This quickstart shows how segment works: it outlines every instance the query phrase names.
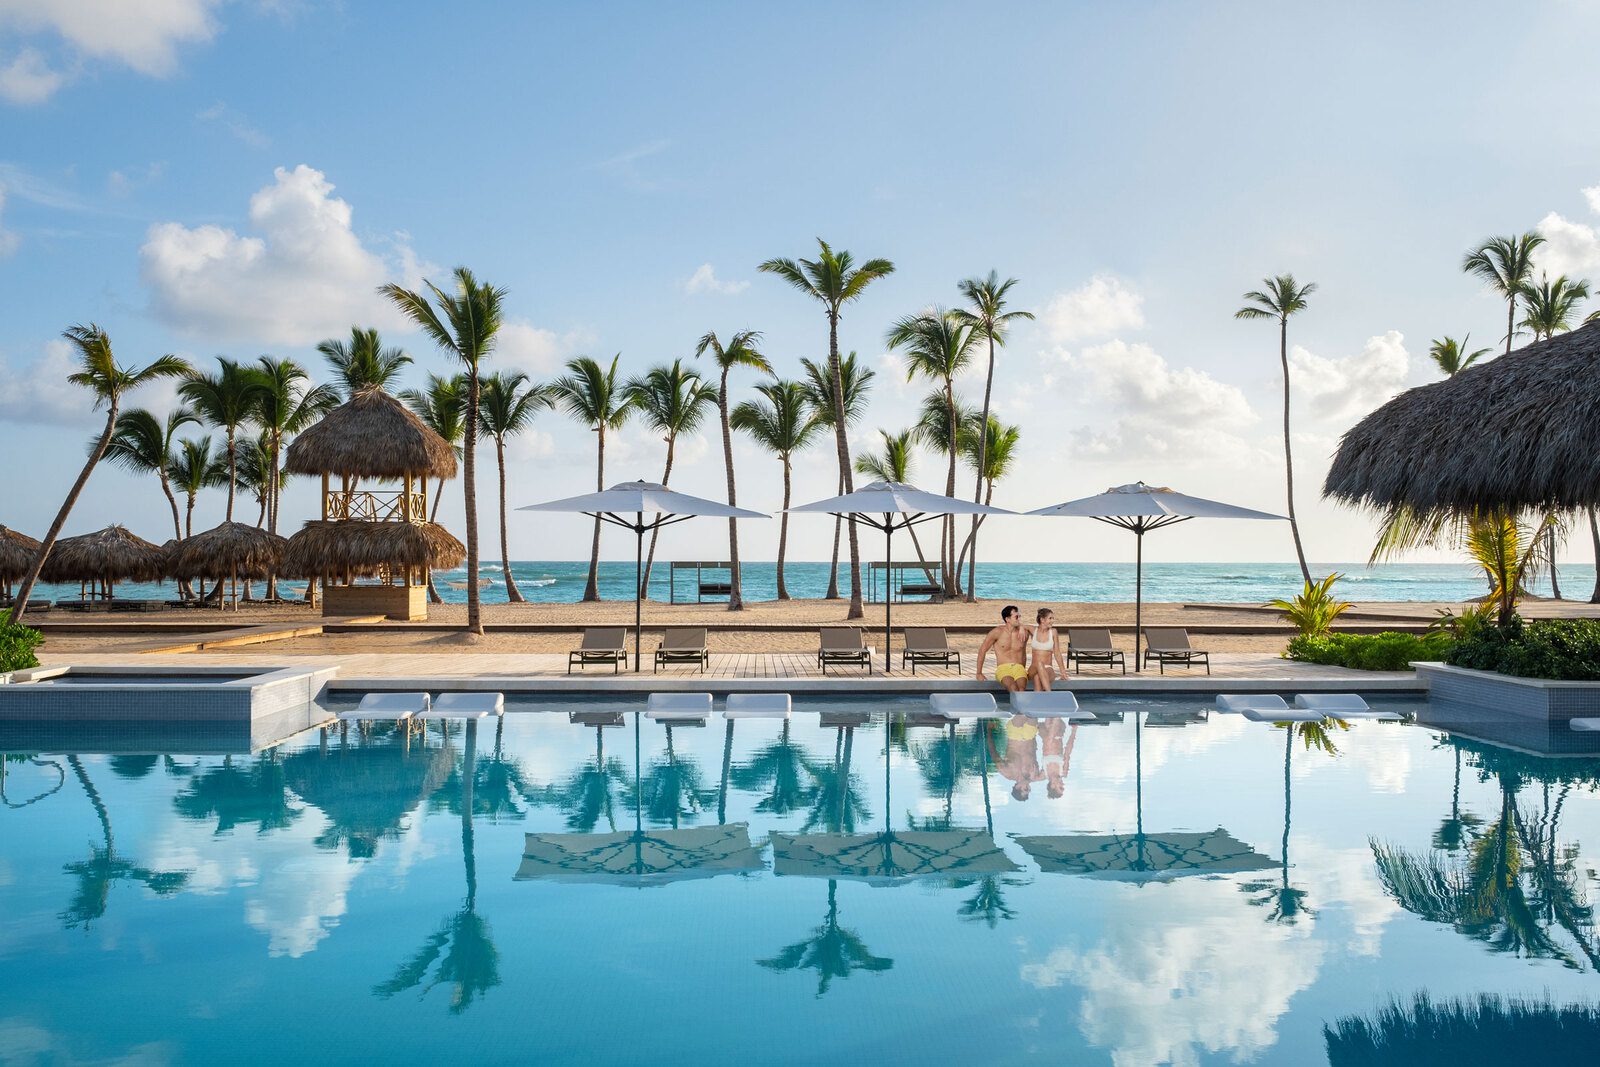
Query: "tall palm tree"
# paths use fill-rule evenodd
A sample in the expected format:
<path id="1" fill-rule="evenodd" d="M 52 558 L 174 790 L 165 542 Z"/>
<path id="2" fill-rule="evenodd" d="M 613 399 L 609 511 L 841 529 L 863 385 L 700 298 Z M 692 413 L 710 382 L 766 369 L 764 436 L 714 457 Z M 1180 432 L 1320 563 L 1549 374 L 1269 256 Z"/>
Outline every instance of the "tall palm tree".
<path id="1" fill-rule="evenodd" d="M 958 451 L 954 379 L 969 363 L 979 336 L 974 327 L 960 315 L 939 308 L 898 320 L 887 333 L 886 342 L 889 350 L 904 350 L 908 381 L 921 377 L 936 383 L 942 392 L 947 412 L 946 424 L 948 436 L 941 446 L 948 458 L 945 495 L 954 496 Z M 942 523 L 943 532 L 941 556 L 945 593 L 952 596 L 959 592 L 954 571 L 956 550 L 954 516 L 946 515 Z"/>
<path id="2" fill-rule="evenodd" d="M 867 398 L 875 372 L 867 368 L 853 350 L 840 360 L 840 370 L 843 392 L 842 406 L 844 410 L 846 428 L 857 423 L 865 412 Z M 808 399 L 820 426 L 833 427 L 836 408 L 831 370 L 827 364 L 819 364 L 803 357 L 801 363 L 806 375 L 803 381 Z M 843 519 L 835 515 L 828 584 L 825 599 L 832 600 L 840 599 L 838 584 L 838 569 Z M 841 473 L 836 490 L 841 494 L 845 492 L 845 482 Z"/>
<path id="3" fill-rule="evenodd" d="M 465 416 L 463 482 L 467 546 L 467 632 L 482 636 L 481 599 L 478 582 L 479 564 L 478 520 L 476 504 L 476 449 L 479 414 L 481 361 L 491 353 L 502 322 L 505 290 L 481 283 L 466 267 L 457 267 L 453 273 L 455 288 L 449 294 L 425 279 L 424 283 L 433 301 L 432 305 L 426 296 L 391 283 L 380 287 L 379 292 L 389 298 L 427 337 L 467 368 L 468 384 Z"/>
<path id="4" fill-rule="evenodd" d="M 1507 301 L 1507 331 L 1505 339 L 1505 353 L 1509 354 L 1516 331 L 1516 306 L 1533 274 L 1533 252 L 1545 242 L 1545 238 L 1534 231 L 1519 235 L 1488 238 L 1477 248 L 1465 254 L 1461 266 L 1463 272 L 1476 277 Z"/>
<path id="5" fill-rule="evenodd" d="M 883 444 L 883 453 L 864 452 L 855 459 L 855 471 L 878 481 L 886 481 L 909 484 L 914 463 L 914 448 L 917 436 L 916 429 L 907 429 L 895 434 L 879 429 Z M 916 527 L 907 527 L 918 559 L 929 582 L 933 582 L 933 576 L 920 543 Z"/>
<path id="6" fill-rule="evenodd" d="M 271 445 L 264 431 L 253 438 L 246 437 L 237 444 L 237 483 L 241 494 L 255 500 L 258 506 L 257 528 L 265 529 L 270 519 L 271 502 L 275 494 L 287 477 L 271 460 Z"/>
<path id="7" fill-rule="evenodd" d="M 110 339 L 102 328 L 94 324 L 68 327 L 63 336 L 77 351 L 79 369 L 68 376 L 68 382 L 90 390 L 94 396 L 94 407 L 106 409 L 106 421 L 100 438 L 62 504 L 43 541 L 37 556 L 15 594 L 10 618 L 13 623 L 20 623 L 40 571 L 87 482 L 108 448 L 114 434 L 123 396 L 128 391 L 155 380 L 182 376 L 191 370 L 187 363 L 173 355 L 163 355 L 142 368 L 126 368 L 115 363 Z"/>
<path id="8" fill-rule="evenodd" d="M 819 255 L 816 260 L 773 258 L 761 264 L 758 270 L 774 274 L 823 305 L 829 324 L 829 372 L 833 417 L 830 423 L 834 429 L 840 480 L 845 494 L 854 490 L 847 433 L 848 419 L 844 405 L 845 391 L 838 341 L 838 323 L 843 306 L 859 299 L 872 282 L 893 273 L 894 263 L 882 258 L 870 259 L 857 266 L 851 253 L 845 250 L 835 251 L 818 237 Z M 863 618 L 860 554 L 856 525 L 853 518 L 848 524 L 848 539 L 851 564 L 851 595 L 847 619 Z"/>
<path id="9" fill-rule="evenodd" d="M 296 361 L 263 355 L 257 360 L 261 386 L 253 421 L 262 432 L 263 463 L 271 471 L 280 470 L 283 450 L 291 437 L 305 430 L 340 403 L 341 397 L 337 389 L 329 385 L 311 385 L 308 373 Z M 279 532 L 281 486 L 284 479 L 280 476 L 268 477 L 264 484 L 267 490 L 265 528 L 274 535 Z M 276 599 L 276 574 L 268 577 L 267 599 Z"/>
<path id="10" fill-rule="evenodd" d="M 1448 336 L 1433 340 L 1429 348 L 1429 355 L 1445 376 L 1453 376 L 1465 370 L 1481 358 L 1489 354 L 1492 349 L 1486 348 L 1468 350 L 1469 333 L 1458 341 Z"/>
<path id="11" fill-rule="evenodd" d="M 978 337 L 987 342 L 988 356 L 980 424 L 987 425 L 989 420 L 996 347 L 1004 346 L 1011 325 L 1017 321 L 1032 320 L 1035 316 L 1029 311 L 1006 311 L 1006 297 L 1018 279 L 999 280 L 997 272 L 991 271 L 986 278 L 969 278 L 959 283 L 958 287 L 971 306 L 954 312 L 970 325 Z M 971 552 L 968 560 L 967 601 L 975 600 L 976 537 L 979 524 L 979 516 L 973 515 L 966 549 Z M 976 475 L 975 502 L 983 495 L 983 471 L 987 464 L 983 452 L 987 445 L 987 434 L 979 437 L 979 454 L 975 467 Z"/>
<path id="12" fill-rule="evenodd" d="M 822 427 L 808 401 L 806 388 L 800 382 L 779 380 L 758 385 L 757 390 L 765 400 L 742 401 L 731 413 L 730 419 L 732 427 L 746 433 L 757 443 L 780 459 L 783 472 L 782 508 L 777 556 L 777 600 L 790 600 L 785 575 L 788 510 L 791 499 L 793 455 L 814 442 Z"/>
<path id="13" fill-rule="evenodd" d="M 1312 580 L 1303 548 L 1295 511 L 1290 423 L 1290 378 L 1287 357 L 1287 323 L 1290 316 L 1304 310 L 1308 303 L 1307 299 L 1317 288 L 1315 283 L 1298 284 L 1291 273 L 1264 279 L 1265 289 L 1247 292 L 1242 299 L 1248 302 L 1235 313 L 1235 319 L 1276 319 L 1280 329 L 1280 361 L 1283 378 L 1283 417 L 1287 507 L 1293 541 L 1304 579 L 1308 584 Z"/>
<path id="14" fill-rule="evenodd" d="M 219 356 L 217 374 L 192 371 L 179 386 L 179 393 L 193 408 L 202 421 L 223 431 L 225 438 L 225 454 L 229 473 L 226 521 L 232 521 L 237 485 L 238 431 L 254 417 L 266 386 L 259 370 Z"/>
<path id="15" fill-rule="evenodd" d="M 538 411 L 553 408 L 553 400 L 547 387 L 530 381 L 526 374 L 497 372 L 482 381 L 479 412 L 482 432 L 494 439 L 499 480 L 498 491 L 502 570 L 509 603 L 523 603 L 525 599 L 515 585 L 509 558 L 506 486 L 505 443 L 509 437 L 525 432 L 531 426 Z"/>
<path id="16" fill-rule="evenodd" d="M 552 397 L 565 412 L 597 434 L 596 491 L 604 491 L 605 444 L 608 430 L 620 430 L 633 412 L 633 402 L 625 393 L 625 383 L 618 381 L 619 352 L 606 369 L 591 357 L 576 357 L 566 364 L 567 374 L 552 384 Z M 583 599 L 587 602 L 599 600 L 598 577 L 601 519 L 595 518 L 590 563 Z"/>
<path id="17" fill-rule="evenodd" d="M 169 468 L 171 481 L 186 497 L 182 537 L 192 536 L 192 517 L 198 493 L 203 489 L 220 487 L 227 484 L 226 463 L 213 454 L 211 438 L 204 437 L 197 440 L 186 438 L 181 440 L 171 456 Z"/>
<path id="18" fill-rule="evenodd" d="M 180 406 L 168 414 L 164 422 L 145 409 L 131 409 L 119 415 L 113 436 L 103 458 L 134 473 L 157 474 L 163 494 L 171 509 L 175 539 L 184 537 L 176 498 L 171 487 L 170 470 L 176 432 L 184 426 L 199 421 L 192 411 Z"/>
<path id="19" fill-rule="evenodd" d="M 716 387 L 703 381 L 696 371 L 685 369 L 679 358 L 671 364 L 651 368 L 645 375 L 629 380 L 624 388 L 624 394 L 650 428 L 663 434 L 666 452 L 661 485 L 668 486 L 674 465 L 676 441 L 681 434 L 695 432 L 702 424 L 708 408 L 717 402 L 720 393 Z M 650 543 L 643 570 L 639 595 L 647 598 L 659 532 L 658 528 L 652 530 Z"/>
<path id="20" fill-rule="evenodd" d="M 756 349 L 762 335 L 757 331 L 745 330 L 733 334 L 725 345 L 713 331 L 705 334 L 697 344 L 696 358 L 710 352 L 719 369 L 720 375 L 717 397 L 724 454 L 728 500 L 729 506 L 736 506 L 736 483 L 732 452 L 728 381 L 730 373 L 735 367 L 749 367 L 771 375 L 773 371 L 767 358 Z M 737 533 L 737 520 L 730 517 L 728 521 L 731 570 L 731 587 L 728 610 L 742 610 L 742 578 Z"/>
<path id="21" fill-rule="evenodd" d="M 378 388 L 389 392 L 405 367 L 412 362 L 411 357 L 398 347 L 383 347 L 377 330 L 352 327 L 349 343 L 333 338 L 319 343 L 316 350 L 324 356 L 338 379 L 337 387 L 346 400 L 366 388 Z"/>
<path id="22" fill-rule="evenodd" d="M 430 373 L 425 390 L 405 390 L 399 396 L 420 420 L 450 445 L 459 459 L 461 455 L 461 442 L 465 434 L 466 376 L 459 374 L 449 378 Z M 428 520 L 436 523 L 444 489 L 444 479 L 436 479 L 435 495 Z M 427 578 L 428 597 L 431 603 L 442 603 L 430 568 Z"/>
<path id="23" fill-rule="evenodd" d="M 1009 472 L 1015 457 L 1020 436 L 1020 427 L 1015 425 L 1005 426 L 992 417 L 986 422 L 987 432 L 979 434 L 979 423 L 969 419 L 961 428 L 960 445 L 963 458 L 977 470 L 984 486 L 981 503 L 991 504 L 995 485 Z M 970 539 L 962 552 L 975 551 L 975 541 Z M 978 516 L 980 528 L 984 517 Z M 969 582 L 973 579 L 969 568 Z M 973 592 L 969 585 L 969 595 Z"/>

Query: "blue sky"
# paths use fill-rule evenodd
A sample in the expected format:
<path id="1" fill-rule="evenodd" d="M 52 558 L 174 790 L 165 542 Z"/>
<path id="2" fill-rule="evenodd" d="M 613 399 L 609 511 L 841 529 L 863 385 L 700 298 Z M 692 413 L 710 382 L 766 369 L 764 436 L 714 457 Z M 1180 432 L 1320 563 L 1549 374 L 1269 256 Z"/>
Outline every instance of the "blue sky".
<path id="1" fill-rule="evenodd" d="M 1231 319 L 1242 292 L 1280 270 L 1320 284 L 1311 308 L 1294 323 L 1299 495 L 1309 554 L 1327 563 L 1366 557 L 1371 521 L 1315 499 L 1338 433 L 1400 388 L 1432 379 L 1428 339 L 1468 331 L 1484 346 L 1499 338 L 1502 307 L 1457 270 L 1461 253 L 1484 235 L 1539 227 L 1552 237 L 1549 267 L 1600 278 L 1600 127 L 1584 118 L 1598 86 L 1589 52 L 1600 18 L 1595 4 L 1491 5 L 1040 4 L 580 5 L 221 3 L 210 0 L 0 0 L 0 271 L 9 297 L 0 328 L 0 453 L 9 458 L 0 522 L 37 532 L 49 521 L 97 419 L 60 379 L 60 330 L 79 320 L 102 323 L 127 363 L 172 350 L 194 359 L 291 355 L 320 373 L 314 342 L 371 323 L 418 356 L 417 375 L 446 365 L 372 295 L 379 282 L 439 276 L 459 262 L 512 292 L 500 364 L 548 377 L 572 354 L 621 355 L 628 371 L 689 355 L 702 332 L 757 328 L 782 375 L 826 351 L 819 311 L 754 267 L 768 256 L 810 254 L 817 236 L 899 268 L 846 315 L 842 339 L 881 371 L 860 444 L 908 423 L 924 385 L 907 386 L 882 341 L 892 319 L 957 299 L 956 281 L 992 269 L 1020 278 L 1015 300 L 1041 317 L 1015 334 L 997 373 L 1000 416 L 1023 427 L 1021 460 L 996 502 L 1031 508 L 1140 478 L 1273 511 L 1283 508 L 1273 329 Z M 513 449 L 512 503 L 583 491 L 592 483 L 592 438 L 553 413 Z M 988 558 L 1122 559 L 1127 547 L 1112 531 L 1013 520 L 995 527 Z M 119 519 L 159 541 L 169 521 L 154 482 L 105 469 L 68 528 L 75 533 Z M 1169 534 L 1169 559 L 1291 559 L 1286 529 L 1198 524 Z M 587 527 L 512 519 L 514 556 L 582 557 Z M 683 447 L 674 485 L 714 496 L 721 485 L 720 444 L 709 434 Z M 660 474 L 660 443 L 634 428 L 613 448 L 607 481 Z M 740 445 L 741 503 L 776 508 L 776 461 Z M 822 449 L 799 465 L 798 498 L 832 492 Z M 796 521 L 797 557 L 825 555 L 825 524 Z M 771 558 L 776 530 L 752 533 L 746 557 Z M 311 514 L 313 494 L 291 487 L 285 515 Z M 942 464 L 926 456 L 918 480 L 942 486 Z M 202 523 L 220 518 L 219 498 L 202 504 Z M 162 411 L 170 389 L 138 399 Z"/>

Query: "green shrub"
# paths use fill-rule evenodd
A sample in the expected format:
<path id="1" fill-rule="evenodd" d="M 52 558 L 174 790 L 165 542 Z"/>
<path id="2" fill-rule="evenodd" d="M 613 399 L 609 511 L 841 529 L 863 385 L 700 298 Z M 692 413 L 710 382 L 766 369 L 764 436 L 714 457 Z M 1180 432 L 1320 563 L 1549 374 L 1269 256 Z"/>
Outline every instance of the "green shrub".
<path id="1" fill-rule="evenodd" d="M 39 666 L 35 651 L 44 637 L 39 631 L 0 619 L 0 674 Z"/>
<path id="2" fill-rule="evenodd" d="M 1297 636 L 1291 640 L 1284 654 L 1286 658 L 1325 665 L 1376 671 L 1407 670 L 1415 661 L 1433 661 L 1443 659 L 1448 653 L 1453 640 L 1447 633 L 1431 632 L 1425 636 L 1391 631 L 1372 635 L 1340 633 L 1331 633 L 1321 636 Z"/>
<path id="3" fill-rule="evenodd" d="M 1586 619 L 1525 621 L 1514 616 L 1508 623 L 1499 626 L 1491 623 L 1460 625 L 1451 653 L 1445 661 L 1451 665 L 1518 676 L 1551 680 L 1600 680 L 1600 620 Z"/>

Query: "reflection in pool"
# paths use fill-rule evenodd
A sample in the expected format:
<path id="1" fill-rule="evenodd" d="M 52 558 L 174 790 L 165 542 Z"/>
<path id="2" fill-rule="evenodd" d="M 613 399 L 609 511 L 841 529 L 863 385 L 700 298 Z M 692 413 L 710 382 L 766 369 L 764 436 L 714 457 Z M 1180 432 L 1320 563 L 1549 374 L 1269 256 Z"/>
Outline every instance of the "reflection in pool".
<path id="1" fill-rule="evenodd" d="M 635 716 L 632 702 L 515 704 L 505 719 L 407 735 L 388 728 L 310 733 L 257 755 L 139 751 L 138 738 L 6 756 L 0 793 L 0 967 L 12 980 L 0 1009 L 0 1059 L 229 1059 L 466 1060 L 857 1062 L 1289 1063 L 1464 1062 L 1493 1049 L 1572 1054 L 1600 1038 L 1600 948 L 1593 909 L 1600 828 L 1600 760 L 1545 759 L 1411 725 L 1365 722 L 1276 726 L 1207 713 L 1197 702 L 1097 700 L 1090 724 L 1014 720 L 982 726 L 930 723 L 914 700 L 852 704 L 799 702 L 793 721 L 743 720 L 667 728 Z"/>

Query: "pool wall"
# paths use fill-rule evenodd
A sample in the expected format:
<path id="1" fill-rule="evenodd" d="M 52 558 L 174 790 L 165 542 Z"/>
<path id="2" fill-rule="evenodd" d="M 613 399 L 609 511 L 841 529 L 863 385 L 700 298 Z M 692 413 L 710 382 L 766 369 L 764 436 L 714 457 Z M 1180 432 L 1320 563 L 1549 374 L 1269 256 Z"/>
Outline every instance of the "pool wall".
<path id="1" fill-rule="evenodd" d="M 241 679 L 238 667 L 187 667 L 177 672 L 166 666 L 54 667 L 18 672 L 0 690 L 0 721 L 48 720 L 58 722 L 90 721 L 273 722 L 275 729 L 300 729 L 325 721 L 329 714 L 316 702 L 329 681 L 338 674 L 337 667 L 321 665 L 284 668 L 265 667 Z M 163 682 L 174 673 L 188 679 L 207 674 L 218 675 L 216 683 Z M 100 685 L 91 681 L 97 673 L 117 678 Z M 70 675 L 74 684 L 40 684 Z M 148 677 L 148 681 L 129 681 L 130 676 Z"/>

